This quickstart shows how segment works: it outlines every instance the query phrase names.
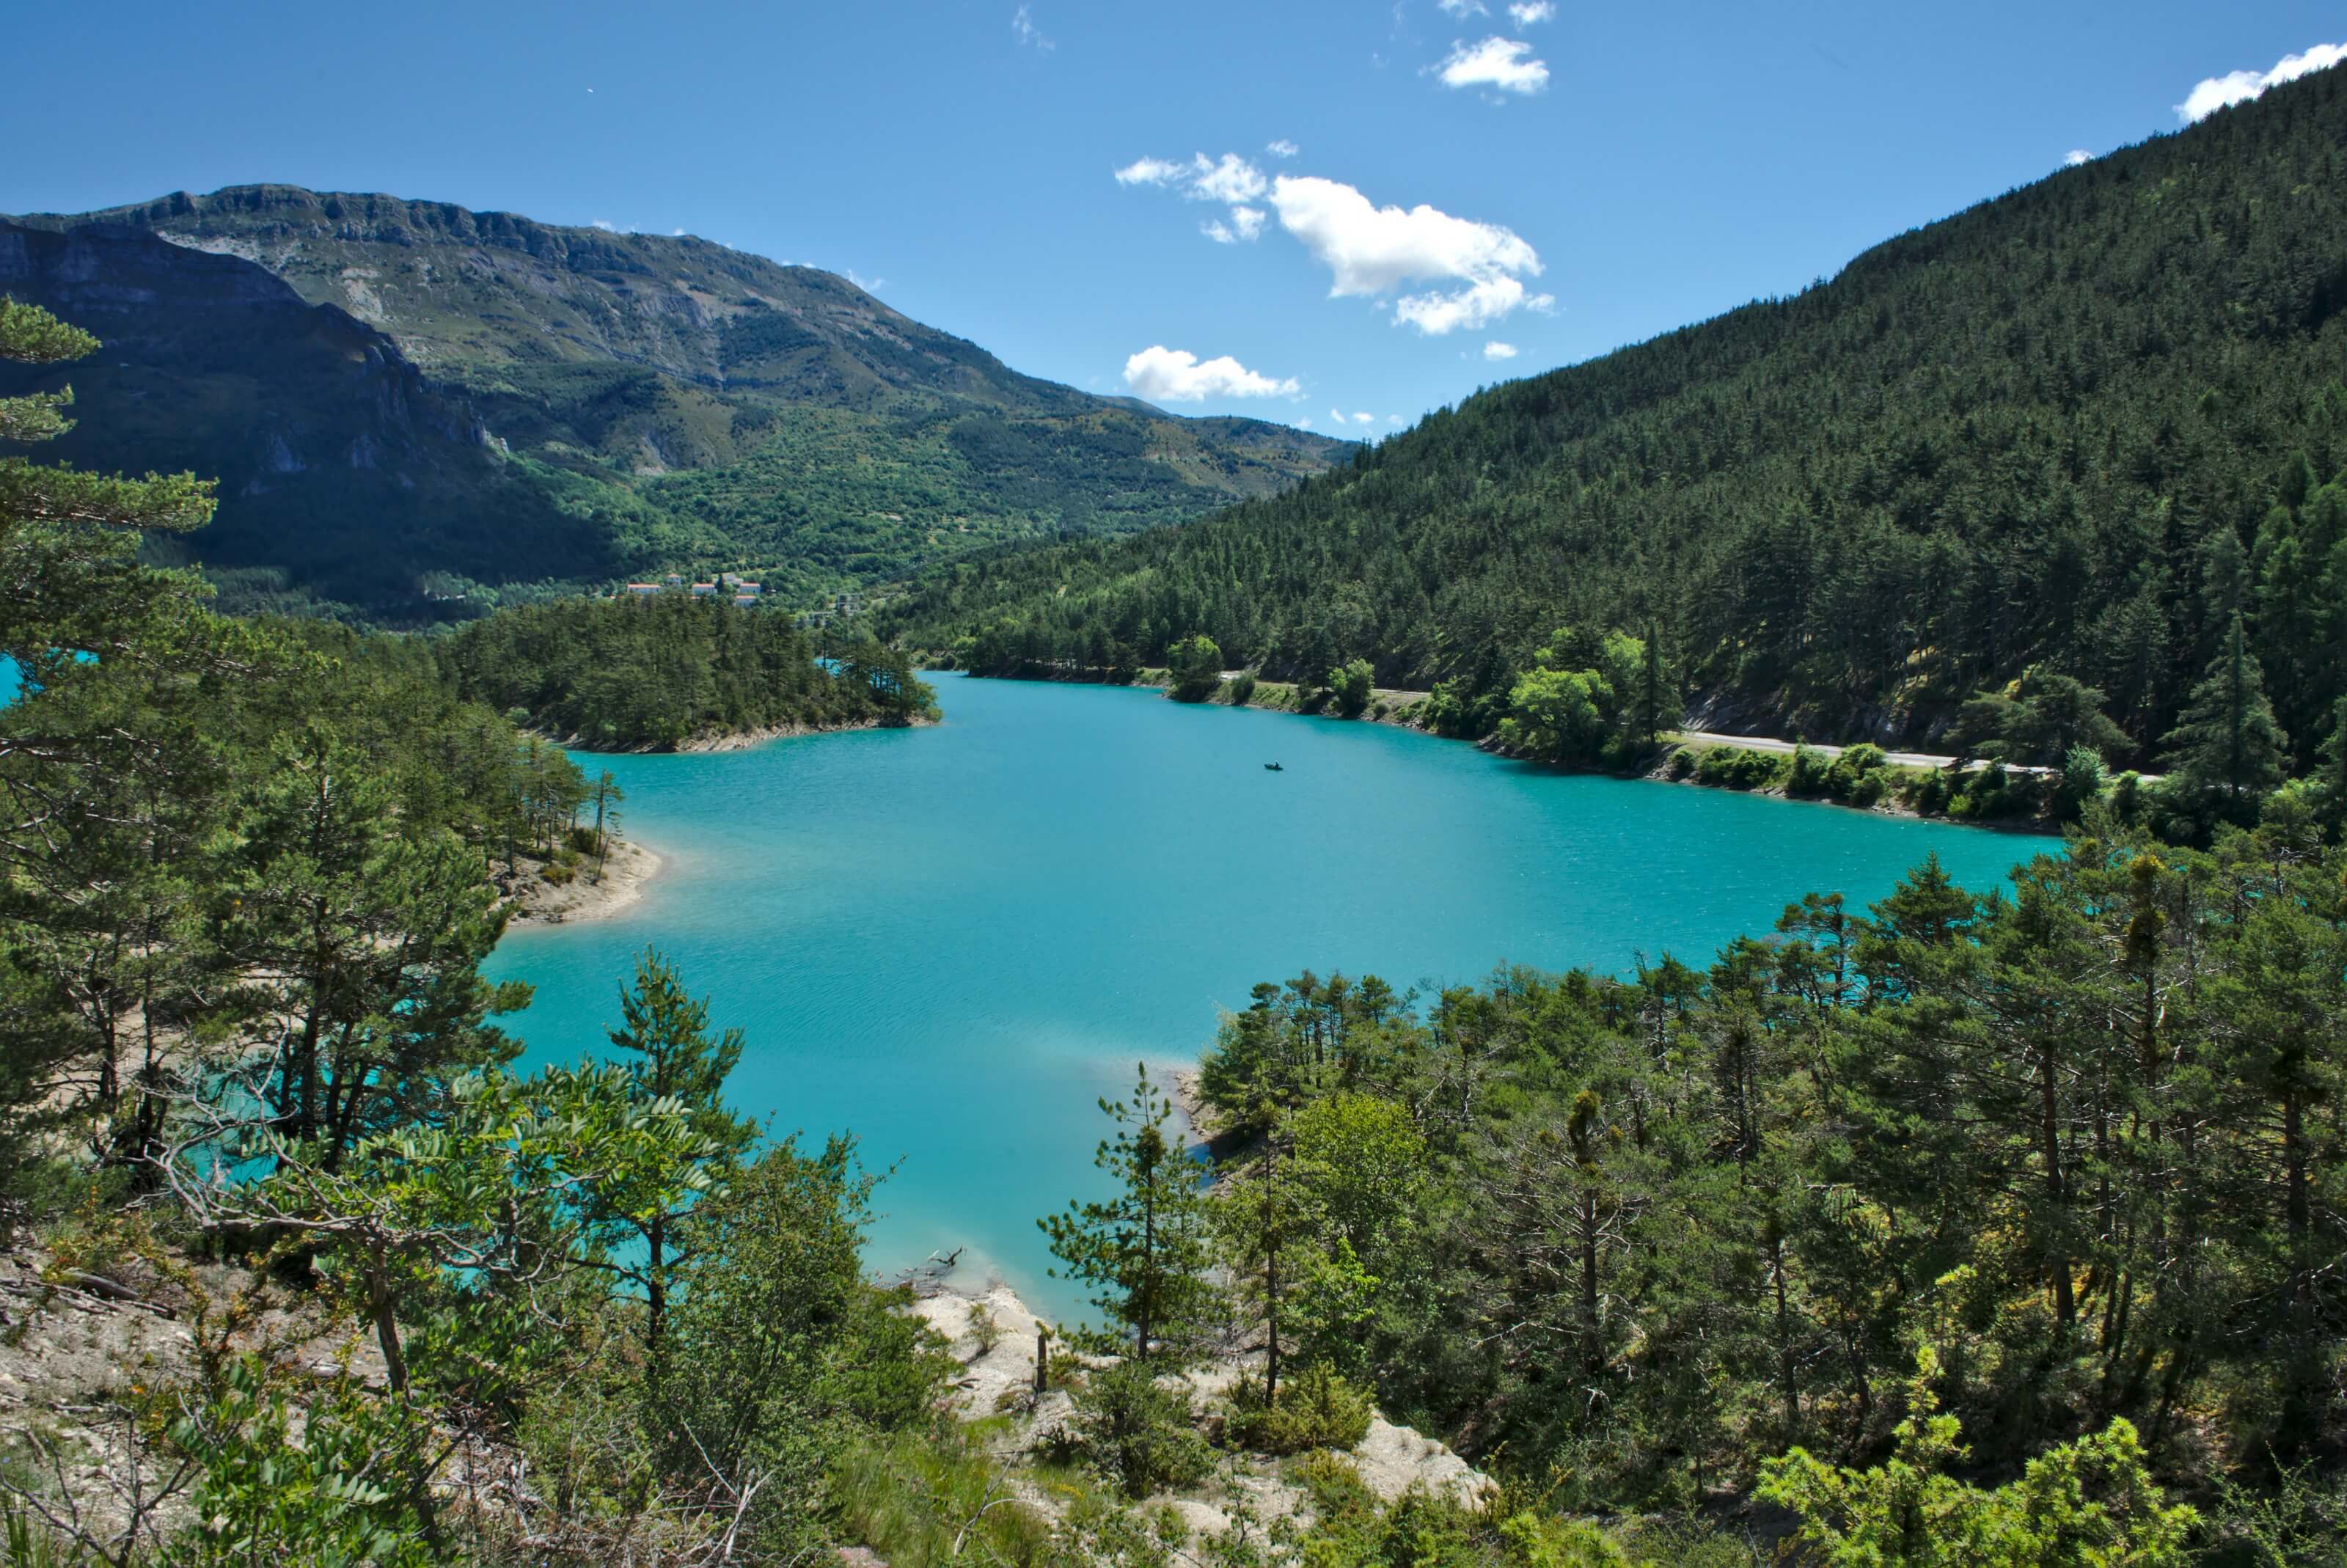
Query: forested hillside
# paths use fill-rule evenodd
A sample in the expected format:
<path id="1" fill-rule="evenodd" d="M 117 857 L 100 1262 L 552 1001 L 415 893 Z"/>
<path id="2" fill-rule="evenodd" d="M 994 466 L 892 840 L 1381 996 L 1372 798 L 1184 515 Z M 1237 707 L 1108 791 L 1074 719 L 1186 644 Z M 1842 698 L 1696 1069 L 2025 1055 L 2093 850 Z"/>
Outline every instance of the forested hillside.
<path id="1" fill-rule="evenodd" d="M 0 291 L 83 322 L 109 344 L 102 360 L 77 368 L 83 390 L 137 415 L 66 435 L 60 452 L 88 467 L 190 466 L 222 478 L 219 518 L 179 548 L 215 570 L 232 607 L 320 610 L 389 621 L 434 620 L 659 567 L 754 568 L 775 591 L 803 599 L 858 589 L 1003 539 L 1122 532 L 1197 517 L 1230 499 L 1267 494 L 1329 465 L 1343 443 L 1242 418 L 1189 420 L 1017 374 L 979 346 L 907 318 L 843 278 L 811 267 L 781 265 L 696 238 L 613 233 L 392 197 L 251 185 L 74 216 L 37 215 L 0 222 Z M 60 376 L 39 366 L 0 367 L 0 395 L 53 388 Z"/>
<path id="2" fill-rule="evenodd" d="M 1868 251 L 1831 281 L 1579 365 L 1488 390 L 1293 492 L 1134 539 L 1005 552 L 938 569 L 892 613 L 892 626 L 985 670 L 1162 661 L 1172 641 L 1204 631 L 1231 662 L 1313 681 L 1355 656 L 1370 660 L 1380 682 L 1499 700 L 1559 626 L 1654 637 L 1699 710 L 1719 723 L 1798 729 L 1828 739 L 1922 737 L 1972 695 L 2043 665 L 2096 686 L 2139 748 L 2165 733 L 2240 609 L 2297 759 L 2311 757 L 2347 680 L 2347 77 L 2321 72 L 2182 131 L 2068 170 Z"/>
<path id="3" fill-rule="evenodd" d="M 1256 1234 L 1254 1295 L 1296 1359 L 1374 1382 L 1385 1406 L 1550 1483 L 1568 1511 L 1648 1508 L 1747 1485 L 1860 1538 L 1862 1520 L 1898 1540 L 1900 1505 L 1831 1467 L 1896 1451 L 1914 1481 L 1944 1471 L 1946 1513 L 1910 1520 L 1906 1551 L 1795 1560 L 1857 1563 L 2170 1562 L 2156 1553 L 2099 1557 L 1964 1542 L 1955 1480 L 2055 1479 L 2049 1448 L 2087 1440 L 2086 1485 L 2112 1485 L 2132 1453 L 2218 1500 L 2223 1482 L 2301 1485 L 2293 1542 L 2212 1562 L 2339 1563 L 2338 1470 L 2347 1449 L 2347 1297 L 2334 1277 L 2347 1248 L 2347 1165 L 2340 1161 L 2345 856 L 2296 826 L 2268 826 L 2203 856 L 2132 838 L 2104 819 L 1998 889 L 1962 889 L 1929 862 L 1870 910 L 1813 894 L 1699 969 L 1665 957 L 1628 978 L 1510 971 L 1412 1003 L 1373 977 L 1313 976 L 1261 985 L 1205 1059 L 1202 1085 L 1247 1153 L 1238 1167 L 1279 1225 Z M 2115 1520 L 2145 1503 L 2106 1492 Z"/>

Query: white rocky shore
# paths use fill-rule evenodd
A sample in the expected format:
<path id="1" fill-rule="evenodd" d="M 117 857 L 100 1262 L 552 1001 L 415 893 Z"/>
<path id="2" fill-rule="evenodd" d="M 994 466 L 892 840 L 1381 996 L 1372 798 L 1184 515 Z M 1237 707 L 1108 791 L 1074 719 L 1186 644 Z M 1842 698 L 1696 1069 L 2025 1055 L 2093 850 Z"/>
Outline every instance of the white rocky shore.
<path id="1" fill-rule="evenodd" d="M 963 1285 L 951 1279 L 933 1282 L 911 1309 L 946 1340 L 962 1370 L 956 1383 L 955 1404 L 966 1419 L 1007 1415 L 1012 1419 L 1005 1457 L 1041 1447 L 1072 1410 L 1070 1394 L 1055 1388 L 1038 1400 L 1032 1399 L 1039 1320 L 1012 1289 L 999 1283 Z M 1497 1484 L 1440 1442 L 1377 1415 L 1363 1440 L 1347 1454 L 1369 1491 L 1389 1502 L 1417 1485 L 1471 1503 L 1497 1493 Z M 1229 1487 L 1243 1489 L 1259 1520 L 1303 1519 L 1311 1512 L 1305 1492 L 1283 1478 L 1277 1461 L 1249 1454 L 1239 1459 L 1235 1475 L 1196 1490 L 1151 1498 L 1143 1506 L 1177 1512 L 1198 1540 L 1231 1528 Z M 1204 1409 L 1245 1370 L 1260 1370 L 1263 1358 L 1259 1349 L 1217 1358 L 1186 1375 Z M 1054 1514 L 1061 1505 L 1037 1488 L 1025 1500 Z M 1065 1354 L 1054 1342 L 1053 1356 Z"/>

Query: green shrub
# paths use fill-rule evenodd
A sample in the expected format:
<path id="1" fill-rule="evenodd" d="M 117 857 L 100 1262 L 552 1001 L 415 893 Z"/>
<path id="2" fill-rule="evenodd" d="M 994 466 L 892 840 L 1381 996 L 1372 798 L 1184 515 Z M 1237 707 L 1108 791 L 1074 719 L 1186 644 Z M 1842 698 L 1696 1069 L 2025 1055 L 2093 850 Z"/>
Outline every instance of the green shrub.
<path id="1" fill-rule="evenodd" d="M 1243 1376 L 1232 1389 L 1225 1431 L 1230 1440 L 1246 1448 L 1272 1454 L 1293 1454 L 1317 1449 L 1351 1450 L 1366 1438 L 1373 1413 L 1368 1398 L 1325 1365 L 1315 1364 L 1282 1383 L 1276 1403 L 1266 1403 L 1262 1382 L 1251 1375 Z"/>
<path id="2" fill-rule="evenodd" d="M 2066 753 L 2062 771 L 2058 798 L 2058 809 L 2065 819 L 2075 819 L 2086 804 L 2099 798 L 2105 786 L 2106 773 L 2101 754 L 2088 747 L 2075 745 Z"/>
<path id="3" fill-rule="evenodd" d="M 1667 777 L 1674 780 L 1684 780 L 1696 772 L 1698 754 L 1693 748 L 1679 746 L 1671 751 L 1665 762 L 1664 770 Z"/>
<path id="4" fill-rule="evenodd" d="M 1212 1465 L 1209 1448 L 1194 1426 L 1195 1418 L 1186 1386 L 1161 1383 L 1148 1363 L 1129 1360 L 1092 1373 L 1073 1398 L 1075 1409 L 1061 1439 L 1068 1456 L 1089 1465 L 1131 1499 L 1139 1500 L 1159 1491 L 1191 1486 L 1204 1477 Z"/>
<path id="5" fill-rule="evenodd" d="M 1938 815 L 1947 813 L 1953 792 L 1947 771 L 1942 769 L 1927 769 L 1905 775 L 1910 786 L 1905 796 L 1911 807 L 1921 815 Z"/>
<path id="6" fill-rule="evenodd" d="M 600 852 L 600 835 L 592 826 L 579 825 L 571 828 L 567 836 L 567 845 L 575 855 L 593 856 Z"/>
<path id="7" fill-rule="evenodd" d="M 2002 763 L 1993 762 L 1965 775 L 1962 785 L 1947 804 L 1949 815 L 1964 820 L 1986 820 L 2013 814 L 2014 804 L 2009 797 L 2009 778 Z"/>
<path id="8" fill-rule="evenodd" d="M 958 1560 L 992 1563 L 1003 1568 L 1035 1568 L 1059 1561 L 1050 1522 L 1023 1502 L 1001 1501 L 1004 1478 L 978 1445 L 960 1431 L 914 1431 L 863 1441 L 839 1457 L 829 1478 L 827 1500 L 846 1534 L 872 1549 L 895 1568 L 940 1568 Z"/>
<path id="9" fill-rule="evenodd" d="M 1329 673 L 1326 684 L 1340 716 L 1350 718 L 1358 717 L 1368 706 L 1373 694 L 1374 671 L 1368 661 L 1357 658 Z"/>
<path id="10" fill-rule="evenodd" d="M 1167 651 L 1168 695 L 1176 702 L 1197 702 L 1210 699 L 1222 684 L 1223 654 L 1216 642 L 1202 633 L 1174 642 Z"/>
<path id="11" fill-rule="evenodd" d="M 1709 785 L 1747 791 L 1772 787 L 1785 775 L 1788 759 L 1777 753 L 1722 745 L 1705 749 L 1695 770 L 1697 782 Z"/>
<path id="12" fill-rule="evenodd" d="M 1797 745 L 1786 775 L 1786 786 L 1788 794 L 1806 797 L 1828 794 L 1828 777 L 1832 764 L 1823 753 L 1805 744 Z"/>
<path id="13" fill-rule="evenodd" d="M 1231 706 L 1245 706 L 1250 702 L 1255 692 L 1258 678 L 1251 671 L 1243 671 L 1227 682 L 1225 688 Z"/>
<path id="14" fill-rule="evenodd" d="M 2131 770 L 2118 774 L 2111 788 L 2110 804 L 2113 813 L 2121 822 L 2133 825 L 2139 822 L 2146 807 L 2148 793 L 2139 774 Z"/>

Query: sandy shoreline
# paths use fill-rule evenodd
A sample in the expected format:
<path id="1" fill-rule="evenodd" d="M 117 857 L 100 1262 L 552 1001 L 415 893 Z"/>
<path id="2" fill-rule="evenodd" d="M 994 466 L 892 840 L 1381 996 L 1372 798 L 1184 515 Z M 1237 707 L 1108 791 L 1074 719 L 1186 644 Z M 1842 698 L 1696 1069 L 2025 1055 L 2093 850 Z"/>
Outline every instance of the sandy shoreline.
<path id="1" fill-rule="evenodd" d="M 634 905 L 664 865 L 662 856 L 633 839 L 616 839 L 600 882 L 590 882 L 583 872 L 564 886 L 547 884 L 533 869 L 524 874 L 512 896 L 514 923 L 571 923 L 610 918 Z"/>
<path id="2" fill-rule="evenodd" d="M 921 727 L 938 722 L 928 718 L 917 718 L 904 723 L 876 718 L 845 724 L 816 726 L 792 724 L 764 727 L 722 735 L 696 737 L 679 743 L 674 749 L 677 753 L 723 753 L 749 749 L 773 740 L 873 729 Z"/>

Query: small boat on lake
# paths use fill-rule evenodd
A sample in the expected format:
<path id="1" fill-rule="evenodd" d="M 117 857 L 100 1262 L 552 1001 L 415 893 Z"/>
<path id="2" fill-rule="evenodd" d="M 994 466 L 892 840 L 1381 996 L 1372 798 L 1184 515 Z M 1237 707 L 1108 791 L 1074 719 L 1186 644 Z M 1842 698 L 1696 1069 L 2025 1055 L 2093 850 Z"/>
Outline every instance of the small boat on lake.
<path id="1" fill-rule="evenodd" d="M 1283 764 L 1275 762 L 1264 764 L 1265 771 L 1280 772 L 1284 771 Z"/>

